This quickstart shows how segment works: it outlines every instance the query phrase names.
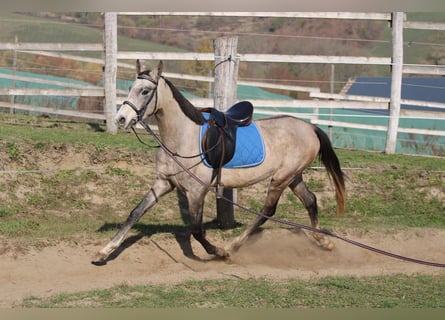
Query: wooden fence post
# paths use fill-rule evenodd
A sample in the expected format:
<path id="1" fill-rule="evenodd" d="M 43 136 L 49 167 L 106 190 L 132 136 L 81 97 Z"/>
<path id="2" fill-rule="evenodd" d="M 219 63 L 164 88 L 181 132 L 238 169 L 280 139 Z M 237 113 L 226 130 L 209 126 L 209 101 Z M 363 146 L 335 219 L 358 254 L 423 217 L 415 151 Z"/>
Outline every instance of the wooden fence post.
<path id="1" fill-rule="evenodd" d="M 399 121 L 401 102 L 402 71 L 403 67 L 403 28 L 404 12 L 394 12 L 392 15 L 392 54 L 391 77 L 391 93 L 389 109 L 389 116 L 387 137 L 386 140 L 385 153 L 390 154 L 395 153 L 396 148 L 398 125 L 399 127 Z"/>
<path id="2" fill-rule="evenodd" d="M 215 64 L 214 97 L 214 106 L 219 110 L 224 111 L 236 102 L 237 96 L 237 84 L 239 60 L 237 57 L 237 49 L 238 37 L 221 37 L 214 40 Z M 230 228 L 235 226 L 234 209 L 232 204 L 222 199 L 217 199 L 217 221 L 220 226 L 224 228 Z M 236 190 L 230 189 L 223 189 L 223 196 L 233 201 Z"/>
<path id="3" fill-rule="evenodd" d="M 117 63 L 117 13 L 111 12 L 105 12 L 105 33 L 104 37 L 105 57 L 104 74 L 103 72 L 104 80 L 105 102 L 105 108 L 107 132 L 114 134 L 117 134 L 117 127 L 114 121 L 114 119 L 116 112 L 116 85 Z"/>
<path id="4" fill-rule="evenodd" d="M 14 49 L 13 52 L 13 61 L 12 65 L 13 73 L 14 77 L 16 75 L 17 67 L 17 50 Z M 10 112 L 12 114 L 14 114 L 15 94 L 10 96 L 10 101 L 11 105 Z M 18 36 L 19 35 L 15 34 L 14 39 L 14 43 L 17 44 L 18 44 Z M 11 88 L 14 89 L 15 89 L 15 79 L 12 79 Z"/>

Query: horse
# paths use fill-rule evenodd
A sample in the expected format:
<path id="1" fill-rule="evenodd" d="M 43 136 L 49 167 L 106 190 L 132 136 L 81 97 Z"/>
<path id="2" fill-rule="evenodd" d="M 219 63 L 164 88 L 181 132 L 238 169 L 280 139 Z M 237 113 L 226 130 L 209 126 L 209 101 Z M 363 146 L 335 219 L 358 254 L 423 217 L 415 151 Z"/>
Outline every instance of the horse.
<path id="1" fill-rule="evenodd" d="M 209 190 L 216 187 L 211 168 L 196 160 L 185 157 L 181 159 L 182 167 L 163 148 L 156 153 L 156 177 L 151 187 L 139 203 L 131 212 L 116 234 L 96 255 L 102 262 L 123 243 L 128 232 L 140 218 L 166 194 L 176 189 L 180 190 L 186 197 L 189 209 L 191 234 L 203 247 L 208 254 L 218 258 L 227 258 L 241 246 L 253 232 L 274 215 L 281 195 L 286 188 L 290 188 L 306 208 L 313 228 L 320 230 L 316 195 L 309 190 L 303 179 L 302 173 L 318 156 L 325 167 L 334 186 L 338 214 L 344 211 L 345 203 L 345 187 L 344 176 L 339 161 L 328 137 L 321 129 L 314 125 L 292 116 L 282 115 L 256 120 L 255 122 L 264 139 L 265 155 L 264 161 L 255 167 L 222 169 L 220 179 L 225 188 L 240 188 L 253 185 L 269 178 L 267 195 L 261 212 L 242 234 L 224 247 L 217 247 L 208 241 L 202 224 L 204 199 Z M 173 153 L 179 155 L 200 154 L 198 139 L 199 128 L 205 121 L 202 110 L 192 105 L 169 80 L 162 75 L 163 64 L 161 60 L 155 70 L 147 70 L 138 59 L 136 65 L 137 77 L 130 87 L 128 96 L 116 114 L 115 121 L 118 126 L 128 130 L 140 121 L 144 120 L 153 115 L 157 122 L 160 140 Z M 332 250 L 334 246 L 329 237 L 321 232 L 309 232 L 321 248 Z M 190 173 L 199 178 L 204 184 L 191 177 Z"/>

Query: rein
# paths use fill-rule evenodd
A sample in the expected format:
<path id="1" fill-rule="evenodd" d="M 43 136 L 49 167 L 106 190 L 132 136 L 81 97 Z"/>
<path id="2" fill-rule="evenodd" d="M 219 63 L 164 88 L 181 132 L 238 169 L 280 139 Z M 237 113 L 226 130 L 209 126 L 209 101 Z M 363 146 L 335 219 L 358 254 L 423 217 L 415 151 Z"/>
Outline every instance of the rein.
<path id="1" fill-rule="evenodd" d="M 421 260 L 400 255 L 376 248 L 336 234 L 325 229 L 317 229 L 313 227 L 301 224 L 291 222 L 274 217 L 270 217 L 239 204 L 230 199 L 218 194 L 210 185 L 203 181 L 181 162 L 172 151 L 167 148 L 153 131 L 144 121 L 138 121 L 148 133 L 153 136 L 153 137 L 161 149 L 165 152 L 188 174 L 201 185 L 220 198 L 237 207 L 245 211 L 255 215 L 281 224 L 322 234 L 335 238 L 364 249 L 383 255 L 409 262 L 436 267 L 445 268 L 445 263 L 440 263 Z"/>
<path id="2" fill-rule="evenodd" d="M 130 100 L 125 100 L 121 105 L 128 105 L 136 113 L 137 117 L 137 121 L 153 136 L 156 134 L 152 131 L 147 130 L 146 124 L 143 120 L 146 111 L 149 105 L 155 96 L 155 106 L 153 111 L 146 117 L 148 117 L 154 114 L 158 111 L 158 95 L 157 90 L 158 86 L 158 82 L 153 79 L 149 76 L 145 74 L 140 74 L 137 78 L 149 81 L 155 85 L 155 87 L 152 92 L 146 104 L 139 110 Z M 200 157 L 210 152 L 216 148 L 223 141 L 220 138 L 217 143 L 213 146 L 207 150 L 197 154 L 189 156 L 184 156 L 171 151 L 156 137 L 155 140 L 158 141 L 158 146 L 152 146 L 142 141 L 142 140 L 139 136 L 132 125 L 132 130 L 136 137 L 142 144 L 151 148 L 159 148 L 161 145 L 163 149 L 167 149 L 169 154 L 175 157 L 179 157 L 185 159 L 190 159 Z"/>
<path id="3" fill-rule="evenodd" d="M 153 115 L 157 112 L 158 98 L 157 90 L 158 86 L 158 82 L 149 77 L 145 75 L 141 75 L 137 78 L 147 80 L 155 84 L 155 88 L 153 89 L 148 101 L 143 108 L 139 109 L 130 101 L 126 100 L 122 103 L 122 107 L 123 105 L 127 105 L 133 109 L 137 116 L 137 122 L 143 122 L 143 120 L 144 116 L 149 104 L 150 104 L 154 97 L 155 97 L 155 107 L 153 111 L 149 116 Z"/>
<path id="4" fill-rule="evenodd" d="M 170 152 L 168 153 L 172 155 L 172 156 L 181 158 L 186 159 L 191 159 L 195 158 L 200 157 L 210 152 L 216 148 L 222 141 L 222 139 L 218 139 L 218 142 L 213 146 L 206 151 L 193 155 L 189 156 L 184 156 L 172 151 L 166 146 L 162 144 L 163 148 L 164 148 Z M 134 128 L 133 126 L 131 129 L 141 144 L 142 144 L 149 147 L 150 148 L 160 148 L 161 144 L 159 143 L 155 146 L 150 145 L 144 142 Z M 140 124 L 143 124 L 143 126 L 146 131 L 148 131 L 147 129 L 144 125 L 145 125 L 146 125 L 144 121 L 139 121 Z M 156 135 L 152 130 L 150 134 L 153 136 L 157 136 Z M 156 137 L 156 141 L 160 141 L 160 139 Z M 204 161 L 202 160 L 202 158 L 200 162 Z"/>

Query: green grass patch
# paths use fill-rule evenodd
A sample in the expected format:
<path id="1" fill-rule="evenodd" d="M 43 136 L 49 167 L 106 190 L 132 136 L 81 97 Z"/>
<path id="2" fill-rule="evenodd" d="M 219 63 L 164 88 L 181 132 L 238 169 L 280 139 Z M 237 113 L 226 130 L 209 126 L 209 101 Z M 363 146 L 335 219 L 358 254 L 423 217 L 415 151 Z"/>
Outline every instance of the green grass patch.
<path id="1" fill-rule="evenodd" d="M 140 143 L 133 134 L 121 131 L 116 135 L 106 134 L 104 124 L 78 123 L 64 120 L 44 119 L 38 117 L 1 114 L 0 139 L 0 155 L 5 161 L 5 171 L 11 166 L 21 169 L 35 169 L 34 154 L 40 154 L 43 160 L 50 153 L 54 158 L 67 152 L 85 154 L 93 166 L 99 167 L 100 171 L 84 170 L 58 170 L 48 173 L 32 173 L 2 176 L 6 183 L 0 184 L 0 190 L 5 200 L 0 206 L 1 227 L 0 233 L 20 237 L 61 237 L 74 235 L 78 232 L 99 236 L 104 234 L 95 232 L 103 225 L 121 223 L 148 190 L 154 178 L 154 154 L 158 149 L 150 149 Z M 332 185 L 323 170 L 308 169 L 304 176 L 308 186 L 318 197 L 320 223 L 323 227 L 340 229 L 345 228 L 369 229 L 422 227 L 445 228 L 445 205 L 443 196 L 445 163 L 443 158 L 396 155 L 388 155 L 380 153 L 337 149 L 337 154 L 347 176 L 347 200 L 345 213 L 339 217 L 335 215 L 336 204 L 333 192 L 327 189 Z M 161 200 L 144 219 L 142 223 L 183 225 L 176 194 L 172 193 Z M 277 209 L 276 217 L 298 223 L 309 224 L 307 212 L 298 199 L 287 190 L 287 194 L 283 196 Z M 266 192 L 252 192 L 239 189 L 238 202 L 257 211 L 261 210 Z M 116 161 L 123 162 L 131 161 L 152 167 L 152 174 L 141 175 L 131 171 L 133 164 L 126 168 L 116 165 Z M 254 217 L 249 213 L 236 209 L 236 219 L 241 225 L 233 230 L 233 235 L 238 235 Z M 215 217 L 214 199 L 210 195 L 206 201 L 205 216 L 207 220 Z M 143 139 L 150 144 L 154 144 L 150 136 L 143 134 Z M 26 223 L 19 223 L 15 221 L 27 221 L 33 225 L 28 228 Z M 317 159 L 312 166 L 321 166 Z"/>
<path id="2" fill-rule="evenodd" d="M 0 15 L 0 26 L 2 30 L 0 37 L 1 41 L 6 42 L 13 42 L 16 34 L 21 42 L 57 42 L 88 43 L 103 43 L 103 31 L 99 28 L 91 27 L 83 25 L 58 22 L 50 19 L 12 13 L 2 12 Z M 174 47 L 160 44 L 145 40 L 141 40 L 118 36 L 119 46 L 120 50 L 143 51 L 165 51 L 170 52 L 183 51 Z"/>
<path id="3" fill-rule="evenodd" d="M 442 296 L 445 291 L 445 276 L 419 276 L 395 275 L 367 278 L 345 277 L 329 277 L 309 280 L 291 279 L 284 281 L 276 281 L 261 279 L 239 280 L 235 279 L 227 280 L 190 281 L 175 285 L 145 285 L 131 286 L 124 284 L 105 290 L 98 290 L 69 294 L 64 293 L 55 295 L 48 298 L 34 297 L 29 297 L 23 300 L 22 307 L 31 308 L 39 307 L 48 308 L 81 307 L 173 308 L 291 308 L 445 308 L 445 301 Z"/>
<path id="4" fill-rule="evenodd" d="M 87 144 L 93 145 L 100 149 L 106 147 L 118 147 L 133 150 L 142 150 L 147 148 L 136 139 L 133 133 L 123 131 L 119 131 L 116 135 L 112 135 L 105 132 L 105 126 L 101 125 L 84 123 L 77 123 L 69 121 L 51 120 L 41 121 L 38 117 L 18 116 L 11 117 L 8 115 L 0 114 L 0 120 L 1 124 L 0 131 L 0 140 L 4 140 L 8 141 L 7 150 L 8 154 L 11 159 L 17 159 L 20 155 L 16 146 L 16 142 L 28 141 L 33 144 L 35 149 L 40 149 L 44 147 L 45 143 L 55 143 L 74 144 L 78 145 Z M 143 132 L 141 132 L 142 138 L 151 143 L 152 139 Z"/>

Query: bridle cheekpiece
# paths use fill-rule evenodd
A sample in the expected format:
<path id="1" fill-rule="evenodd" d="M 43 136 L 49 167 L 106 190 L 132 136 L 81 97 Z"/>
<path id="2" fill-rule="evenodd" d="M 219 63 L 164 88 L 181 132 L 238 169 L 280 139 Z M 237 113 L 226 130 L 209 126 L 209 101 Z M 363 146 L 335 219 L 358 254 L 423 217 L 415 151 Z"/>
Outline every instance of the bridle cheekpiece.
<path id="1" fill-rule="evenodd" d="M 141 109 L 138 109 L 131 101 L 127 100 L 125 100 L 122 104 L 122 106 L 127 105 L 132 108 L 135 112 L 137 116 L 137 122 L 142 122 L 143 118 L 148 106 L 155 97 L 155 106 L 153 112 L 148 116 L 155 114 L 157 111 L 157 102 L 158 98 L 157 91 L 158 81 L 155 80 L 148 75 L 144 73 L 142 73 L 137 76 L 137 79 L 140 79 L 149 81 L 155 85 L 147 102 Z"/>

